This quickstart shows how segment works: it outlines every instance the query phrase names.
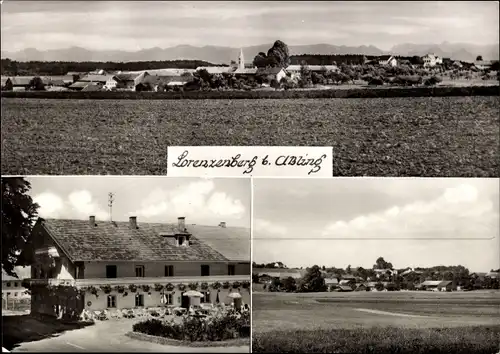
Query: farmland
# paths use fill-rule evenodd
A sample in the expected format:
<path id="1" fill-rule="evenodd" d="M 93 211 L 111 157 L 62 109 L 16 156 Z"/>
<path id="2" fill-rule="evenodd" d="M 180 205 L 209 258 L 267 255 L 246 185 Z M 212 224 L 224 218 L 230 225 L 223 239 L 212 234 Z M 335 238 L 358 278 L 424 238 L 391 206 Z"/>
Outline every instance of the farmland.
<path id="1" fill-rule="evenodd" d="M 497 352 L 500 345 L 500 292 L 446 293 L 420 292 L 379 292 L 294 294 L 290 293 L 253 293 L 253 352 L 396 352 L 404 353 L 432 351 L 436 353 L 460 352 Z"/>
<path id="2" fill-rule="evenodd" d="M 476 97 L 442 97 L 335 99 L 198 100 L 91 100 L 2 98 L 2 174 L 166 174 L 167 145 L 210 145 L 333 146 L 333 174 L 337 176 L 421 176 L 494 177 L 498 176 L 499 116 L 499 98 L 494 96 Z"/>

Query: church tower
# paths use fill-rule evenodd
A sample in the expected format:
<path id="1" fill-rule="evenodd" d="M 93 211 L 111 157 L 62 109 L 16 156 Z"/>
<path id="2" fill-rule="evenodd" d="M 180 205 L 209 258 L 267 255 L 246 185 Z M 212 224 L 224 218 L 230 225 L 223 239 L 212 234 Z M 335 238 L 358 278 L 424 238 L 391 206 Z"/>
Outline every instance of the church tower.
<path id="1" fill-rule="evenodd" d="M 238 61 L 238 69 L 245 69 L 245 64 L 244 60 L 243 49 L 240 49 L 240 53 Z"/>

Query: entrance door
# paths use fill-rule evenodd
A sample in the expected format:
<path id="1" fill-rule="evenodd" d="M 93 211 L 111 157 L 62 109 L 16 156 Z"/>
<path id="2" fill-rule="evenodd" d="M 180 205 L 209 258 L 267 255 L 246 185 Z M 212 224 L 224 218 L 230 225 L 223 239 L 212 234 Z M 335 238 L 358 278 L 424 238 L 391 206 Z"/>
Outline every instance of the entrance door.
<path id="1" fill-rule="evenodd" d="M 181 299 L 181 307 L 188 309 L 190 304 L 189 297 L 183 295 Z"/>

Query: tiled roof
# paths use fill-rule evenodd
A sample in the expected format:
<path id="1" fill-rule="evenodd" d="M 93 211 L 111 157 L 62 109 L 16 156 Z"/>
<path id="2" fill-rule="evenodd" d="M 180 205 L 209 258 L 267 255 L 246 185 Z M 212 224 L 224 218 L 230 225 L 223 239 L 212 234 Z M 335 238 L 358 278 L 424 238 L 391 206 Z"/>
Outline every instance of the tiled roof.
<path id="1" fill-rule="evenodd" d="M 338 288 L 344 291 L 351 291 L 353 290 L 352 287 L 344 285 L 339 285 L 339 287 Z"/>
<path id="2" fill-rule="evenodd" d="M 99 83 L 93 82 L 89 82 L 91 83 L 86 83 L 88 84 L 84 87 L 83 87 L 82 91 L 100 91 L 102 87 Z"/>
<path id="3" fill-rule="evenodd" d="M 260 68 L 257 70 L 257 74 L 260 75 L 275 75 L 282 71 L 283 69 L 279 67 L 272 67 L 270 68 Z"/>
<path id="4" fill-rule="evenodd" d="M 193 79 L 192 77 L 180 76 L 167 76 L 147 75 L 144 80 L 143 83 L 148 83 L 153 84 L 153 85 L 162 83 L 164 84 L 168 84 L 172 82 L 179 82 L 183 84 L 192 81 Z"/>
<path id="5" fill-rule="evenodd" d="M 10 78 L 13 85 L 16 86 L 28 86 L 30 82 L 34 77 L 35 76 L 14 76 Z"/>
<path id="6" fill-rule="evenodd" d="M 144 73 L 142 72 L 138 73 L 122 73 L 115 75 L 115 78 L 120 81 L 133 81 L 137 79 L 137 77 L 138 77 Z"/>
<path id="7" fill-rule="evenodd" d="M 83 88 L 89 85 L 89 82 L 88 82 L 79 81 L 74 83 L 68 87 L 74 89 L 79 88 Z"/>
<path id="8" fill-rule="evenodd" d="M 51 81 L 60 80 L 66 83 L 72 83 L 73 81 L 73 77 L 71 76 L 66 75 L 64 76 L 51 76 L 46 78 Z"/>
<path id="9" fill-rule="evenodd" d="M 103 75 L 86 75 L 78 80 L 78 81 L 93 82 L 100 82 L 104 83 L 109 80 L 113 76 Z"/>
<path id="10" fill-rule="evenodd" d="M 425 281 L 419 285 L 423 286 L 436 286 L 441 285 L 439 284 L 443 281 L 437 281 L 427 280 Z"/>
<path id="11" fill-rule="evenodd" d="M 248 75 L 252 75 L 257 73 L 257 69 L 255 68 L 251 68 L 239 69 L 239 68 L 233 72 L 235 73 L 233 74 Z"/>
<path id="12" fill-rule="evenodd" d="M 131 229 L 128 222 L 102 222 L 96 221 L 97 226 L 92 227 L 88 220 L 41 219 L 42 224 L 58 244 L 68 255 L 72 261 L 98 261 L 103 260 L 146 261 L 227 261 L 227 258 L 212 248 L 206 243 L 197 238 L 196 234 L 190 237 L 191 244 L 187 247 L 177 246 L 173 237 L 163 236 L 178 233 L 177 224 L 160 224 L 138 223 L 138 229 Z"/>

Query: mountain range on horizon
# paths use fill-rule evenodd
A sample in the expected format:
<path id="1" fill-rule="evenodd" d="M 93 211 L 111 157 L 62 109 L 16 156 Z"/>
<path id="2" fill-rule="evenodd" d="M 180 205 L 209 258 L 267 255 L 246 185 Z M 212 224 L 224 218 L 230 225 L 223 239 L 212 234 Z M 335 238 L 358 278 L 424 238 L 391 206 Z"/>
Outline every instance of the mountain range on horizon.
<path id="1" fill-rule="evenodd" d="M 199 47 L 188 45 L 181 45 L 165 48 L 156 47 L 137 51 L 113 50 L 90 50 L 79 47 L 41 51 L 34 48 L 29 48 L 15 52 L 1 52 L 1 58 L 19 61 L 62 61 L 77 62 L 94 61 L 107 62 L 156 61 L 179 60 L 183 59 L 190 60 L 200 60 L 218 64 L 229 64 L 231 60 L 237 60 L 241 48 L 248 63 L 260 52 L 266 52 L 273 44 L 262 44 L 260 45 L 240 48 L 217 46 L 207 46 Z M 440 44 L 415 44 L 407 43 L 395 45 L 388 52 L 371 45 L 351 46 L 324 44 L 302 45 L 289 45 L 290 55 L 311 54 L 350 54 L 371 55 L 375 56 L 387 54 L 405 56 L 422 56 L 429 53 L 433 53 L 439 56 L 463 61 L 472 62 L 480 55 L 486 60 L 499 60 L 499 44 L 485 45 L 478 45 L 466 43 L 454 43 L 444 42 Z"/>

